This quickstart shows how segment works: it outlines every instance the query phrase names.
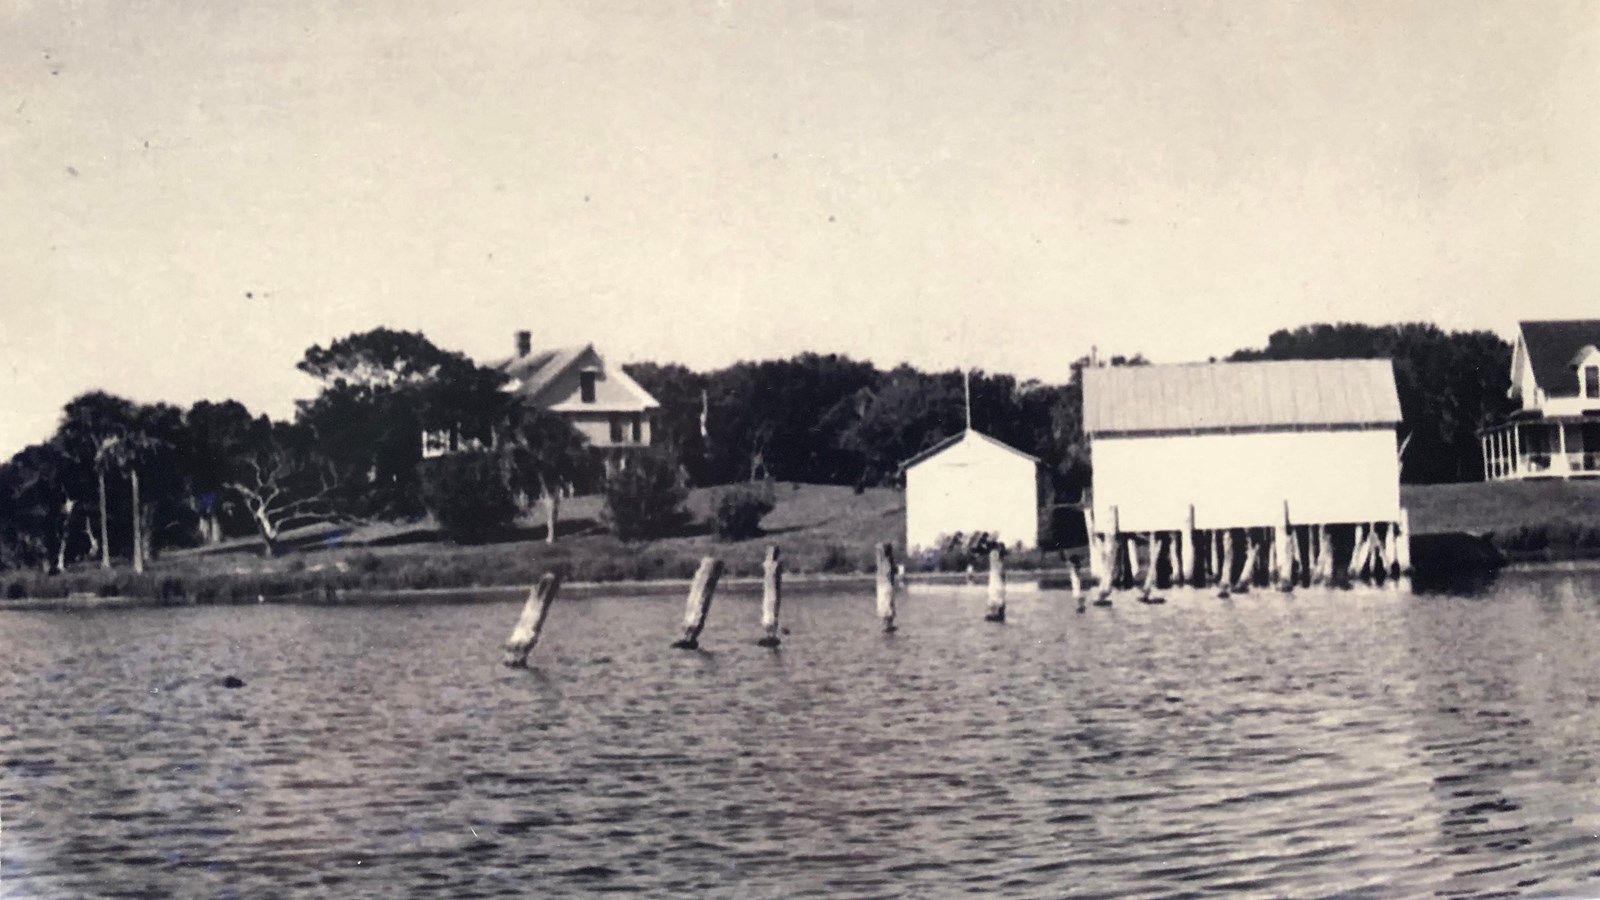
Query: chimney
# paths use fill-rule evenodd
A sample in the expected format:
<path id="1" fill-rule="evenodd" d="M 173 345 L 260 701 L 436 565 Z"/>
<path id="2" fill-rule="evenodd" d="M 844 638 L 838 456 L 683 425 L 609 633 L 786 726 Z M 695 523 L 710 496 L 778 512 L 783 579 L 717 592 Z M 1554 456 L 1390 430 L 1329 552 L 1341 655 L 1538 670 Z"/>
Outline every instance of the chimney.
<path id="1" fill-rule="evenodd" d="M 516 357 L 525 357 L 529 355 L 531 351 L 531 332 L 526 330 L 520 330 L 515 333 L 516 345 Z"/>

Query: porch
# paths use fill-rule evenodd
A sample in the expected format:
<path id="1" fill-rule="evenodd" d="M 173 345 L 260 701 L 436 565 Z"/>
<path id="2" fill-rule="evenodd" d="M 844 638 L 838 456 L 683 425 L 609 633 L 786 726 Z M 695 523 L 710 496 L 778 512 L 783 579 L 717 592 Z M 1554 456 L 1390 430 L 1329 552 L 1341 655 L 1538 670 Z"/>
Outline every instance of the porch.
<path id="1" fill-rule="evenodd" d="M 1600 477 L 1600 418 L 1580 417 L 1545 417 L 1532 419 L 1515 419 L 1479 432 L 1484 464 L 1484 481 L 1493 481 L 1546 478 Z"/>

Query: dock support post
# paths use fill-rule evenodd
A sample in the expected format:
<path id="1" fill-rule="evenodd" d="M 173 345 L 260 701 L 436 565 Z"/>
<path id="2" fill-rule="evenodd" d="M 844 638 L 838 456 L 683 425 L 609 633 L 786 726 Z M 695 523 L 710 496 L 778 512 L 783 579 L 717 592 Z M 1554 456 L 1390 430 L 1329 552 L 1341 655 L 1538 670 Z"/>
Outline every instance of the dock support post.
<path id="1" fill-rule="evenodd" d="M 1109 606 L 1114 584 L 1118 576 L 1119 512 L 1114 504 L 1109 511 L 1110 518 L 1105 535 L 1105 547 L 1104 577 L 1099 581 L 1099 592 L 1096 605 Z"/>
<path id="2" fill-rule="evenodd" d="M 698 649 L 698 638 L 703 629 L 716 587 L 724 568 L 721 561 L 713 557 L 703 557 L 687 596 L 683 638 L 671 646 L 680 649 Z"/>
<path id="3" fill-rule="evenodd" d="M 1293 527 L 1290 521 L 1289 506 L 1286 499 L 1283 504 L 1282 525 L 1276 530 L 1275 543 L 1278 566 L 1276 578 L 1281 589 L 1287 591 L 1292 589 L 1294 578 L 1294 555 L 1293 550 L 1294 538 Z"/>
<path id="4" fill-rule="evenodd" d="M 1367 556 L 1370 538 L 1367 525 L 1358 523 L 1355 527 L 1355 542 L 1346 571 L 1346 579 L 1350 582 L 1354 582 L 1359 578 Z"/>
<path id="5" fill-rule="evenodd" d="M 884 633 L 896 631 L 894 557 L 893 545 L 889 543 L 879 543 L 876 548 L 876 591 L 877 613 L 883 624 Z"/>
<path id="6" fill-rule="evenodd" d="M 1239 575 L 1234 584 L 1233 593 L 1247 593 L 1255 580 L 1259 561 L 1260 540 L 1254 529 L 1245 529 L 1246 553 Z"/>
<path id="7" fill-rule="evenodd" d="M 1222 532 L 1222 560 L 1219 578 L 1219 597 L 1226 597 L 1230 595 L 1233 584 L 1234 538 L 1233 529 L 1227 529 Z"/>
<path id="8" fill-rule="evenodd" d="M 763 566 L 763 585 L 762 624 L 765 634 L 758 642 L 759 647 L 778 647 L 781 642 L 779 636 L 779 621 L 781 602 L 781 587 L 782 565 L 778 546 L 770 545 Z"/>
<path id="9" fill-rule="evenodd" d="M 1003 555 L 999 549 L 991 549 L 989 553 L 988 598 L 985 620 L 992 622 L 1005 622 L 1005 576 Z"/>
<path id="10" fill-rule="evenodd" d="M 1072 596 L 1076 604 L 1078 612 L 1083 612 L 1085 608 L 1085 599 L 1076 559 L 1069 560 L 1068 574 Z"/>
<path id="11" fill-rule="evenodd" d="M 559 587 L 560 577 L 552 573 L 546 573 L 529 593 L 520 617 L 504 648 L 503 665 L 515 668 L 526 668 L 528 656 L 536 645 L 542 633 L 542 629 Z"/>
<path id="12" fill-rule="evenodd" d="M 1178 584 L 1195 584 L 1197 576 L 1194 505 L 1190 503 L 1180 537 L 1181 569 L 1175 569 L 1175 575 Z"/>
<path id="13" fill-rule="evenodd" d="M 1105 566 L 1106 553 L 1104 547 L 1103 538 L 1097 533 L 1094 513 L 1091 506 L 1085 506 L 1083 510 L 1085 525 L 1090 574 L 1091 578 L 1098 583 L 1103 583 L 1106 577 Z"/>

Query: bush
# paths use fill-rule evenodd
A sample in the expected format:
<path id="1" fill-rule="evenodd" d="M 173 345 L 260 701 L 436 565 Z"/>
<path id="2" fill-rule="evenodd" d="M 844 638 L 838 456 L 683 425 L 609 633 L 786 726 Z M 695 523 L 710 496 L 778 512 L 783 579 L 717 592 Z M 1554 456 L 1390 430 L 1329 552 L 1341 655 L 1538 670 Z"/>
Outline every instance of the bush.
<path id="1" fill-rule="evenodd" d="M 621 540 L 632 541 L 663 536 L 682 525 L 685 519 L 683 506 L 687 493 L 680 484 L 677 468 L 667 457 L 655 454 L 640 454 L 631 460 L 627 468 L 611 477 L 605 487 L 605 519 L 613 531 Z"/>
<path id="2" fill-rule="evenodd" d="M 722 490 L 716 497 L 713 507 L 713 526 L 717 537 L 728 540 L 739 540 L 756 537 L 761 534 L 760 521 L 776 507 L 774 493 L 770 484 L 757 485 L 738 485 Z"/>
<path id="3" fill-rule="evenodd" d="M 438 522 L 444 535 L 456 543 L 479 540 L 510 527 L 517 511 L 515 500 L 503 476 L 498 460 L 489 453 L 457 453 L 426 461 L 419 465 L 423 503 Z"/>

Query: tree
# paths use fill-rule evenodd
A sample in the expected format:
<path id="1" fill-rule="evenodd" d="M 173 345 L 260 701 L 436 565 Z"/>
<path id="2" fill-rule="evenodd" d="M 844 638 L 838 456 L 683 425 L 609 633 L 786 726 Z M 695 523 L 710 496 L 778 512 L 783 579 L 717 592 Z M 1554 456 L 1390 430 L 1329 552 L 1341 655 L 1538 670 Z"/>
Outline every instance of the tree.
<path id="1" fill-rule="evenodd" d="M 316 453 L 314 435 L 306 425 L 268 422 L 264 417 L 257 422 L 250 446 L 244 448 L 233 457 L 225 486 L 240 499 L 251 517 L 263 542 L 263 554 L 269 557 L 276 555 L 278 541 L 284 530 L 307 524 L 342 519 L 334 501 L 339 484 L 333 466 Z"/>
<path id="2" fill-rule="evenodd" d="M 438 522 L 445 535 L 458 542 L 482 539 L 510 525 L 516 515 L 516 504 L 504 477 L 500 460 L 489 451 L 469 451 L 426 460 L 420 464 L 422 495 L 425 506 Z"/>
<path id="3" fill-rule="evenodd" d="M 687 492 L 683 489 L 676 466 L 670 458 L 660 453 L 641 453 L 636 456 L 628 467 L 608 480 L 605 492 L 605 514 L 618 538 L 628 541 L 664 536 L 683 521 L 683 505 Z"/>
<path id="4" fill-rule="evenodd" d="M 177 450 L 180 468 L 185 479 L 185 502 L 198 522 L 201 540 L 206 544 L 216 544 L 222 540 L 232 504 L 226 501 L 228 481 L 232 478 L 233 460 L 250 448 L 258 429 L 257 420 L 244 405 L 231 400 L 218 403 L 201 401 L 194 404 L 185 415 Z"/>
<path id="5" fill-rule="evenodd" d="M 442 350 L 418 333 L 380 328 L 336 340 L 325 348 L 317 344 L 307 350 L 297 368 L 321 382 L 319 396 L 299 406 L 298 420 L 314 429 L 321 454 L 335 466 L 346 489 L 342 500 L 354 514 L 400 516 L 421 511 L 417 482 L 423 430 L 449 430 L 487 446 L 510 411 L 509 399 L 501 389 L 503 374 L 477 366 L 461 354 Z"/>
<path id="6" fill-rule="evenodd" d="M 705 427 L 709 425 L 705 414 L 709 404 L 707 376 L 698 374 L 681 365 L 644 362 L 626 365 L 624 370 L 661 404 L 653 420 L 653 444 L 678 460 L 695 483 L 704 483 L 712 477 L 709 465 Z"/>
<path id="7" fill-rule="evenodd" d="M 565 417 L 531 405 L 520 408 L 504 450 L 511 487 L 527 498 L 537 498 L 544 503 L 547 515 L 546 541 L 552 543 L 556 540 L 560 500 L 563 491 L 580 481 L 597 474 L 598 462 L 585 439 Z"/>
<path id="8" fill-rule="evenodd" d="M 93 469 L 97 485 L 99 528 L 98 544 L 102 568 L 109 569 L 111 565 L 107 476 L 114 471 L 120 472 L 123 442 L 135 417 L 134 405 L 129 401 L 101 391 L 94 391 L 79 396 L 66 405 L 58 432 L 60 444 L 73 459 Z"/>

